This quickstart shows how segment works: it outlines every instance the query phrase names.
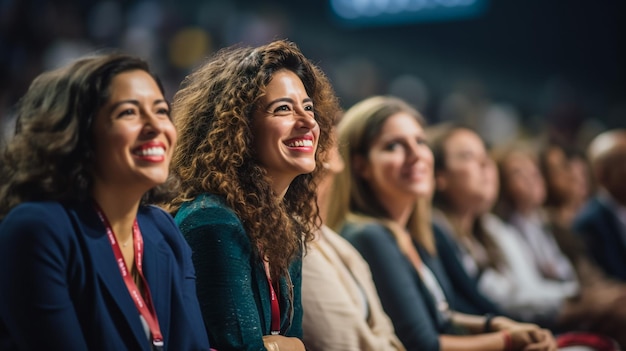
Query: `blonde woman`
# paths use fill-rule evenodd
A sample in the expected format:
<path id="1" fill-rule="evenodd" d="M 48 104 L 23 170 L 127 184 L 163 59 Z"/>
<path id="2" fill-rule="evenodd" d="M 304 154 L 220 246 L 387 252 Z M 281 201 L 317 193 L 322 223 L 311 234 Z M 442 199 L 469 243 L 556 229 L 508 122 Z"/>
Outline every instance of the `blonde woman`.
<path id="1" fill-rule="evenodd" d="M 383 307 L 393 322 L 397 335 L 408 350 L 521 350 L 527 348 L 542 350 L 555 350 L 555 343 L 550 334 L 534 325 L 517 323 L 505 317 L 488 317 L 462 314 L 454 311 L 448 282 L 437 256 L 430 223 L 429 205 L 433 187 L 433 156 L 426 142 L 423 118 L 417 111 L 399 99 L 379 96 L 367 99 L 355 105 L 346 112 L 339 126 L 339 140 L 346 167 L 335 182 L 336 208 L 330 211 L 335 215 L 329 223 L 343 227 L 341 232 L 359 251 L 369 264 Z"/>

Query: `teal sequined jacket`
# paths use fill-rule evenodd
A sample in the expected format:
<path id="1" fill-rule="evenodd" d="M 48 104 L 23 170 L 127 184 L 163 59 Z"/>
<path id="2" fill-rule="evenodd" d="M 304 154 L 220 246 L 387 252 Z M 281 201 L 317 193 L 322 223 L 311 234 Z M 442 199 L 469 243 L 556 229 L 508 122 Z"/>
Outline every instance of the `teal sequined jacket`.
<path id="1" fill-rule="evenodd" d="M 211 346 L 219 351 L 238 350 L 265 351 L 262 336 L 270 334 L 271 316 L 270 292 L 263 264 L 254 250 L 239 218 L 220 196 L 208 194 L 201 194 L 192 201 L 183 204 L 176 215 L 175 220 L 193 251 L 193 261 L 197 276 L 196 284 L 198 297 Z M 289 269 L 294 297 L 292 307 L 287 296 L 287 280 L 281 277 L 279 298 L 281 317 L 281 335 L 302 338 L 301 271 L 301 260 L 296 260 Z"/>

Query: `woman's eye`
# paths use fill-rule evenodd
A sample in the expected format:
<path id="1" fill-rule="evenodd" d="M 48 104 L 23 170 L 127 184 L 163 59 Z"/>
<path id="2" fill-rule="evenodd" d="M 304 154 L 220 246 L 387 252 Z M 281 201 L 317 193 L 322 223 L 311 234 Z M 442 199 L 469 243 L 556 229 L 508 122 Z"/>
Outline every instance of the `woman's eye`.
<path id="1" fill-rule="evenodd" d="M 283 112 L 290 111 L 290 107 L 287 105 L 280 105 L 274 110 L 275 114 L 277 112 Z"/>
<path id="2" fill-rule="evenodd" d="M 312 105 L 307 105 L 303 107 L 305 108 L 304 109 L 307 111 L 313 111 L 314 109 Z"/>
<path id="3" fill-rule="evenodd" d="M 126 110 L 122 110 L 119 114 L 118 117 L 130 116 L 135 114 L 135 110 L 133 109 L 124 109 Z"/>
<path id="4" fill-rule="evenodd" d="M 167 116 L 171 115 L 170 114 L 170 110 L 167 108 L 161 108 L 157 110 L 158 115 L 159 114 L 163 114 Z"/>
<path id="5" fill-rule="evenodd" d="M 391 142 L 393 143 L 389 143 L 385 146 L 385 150 L 392 151 L 396 149 L 398 147 L 399 143 L 397 142 Z"/>

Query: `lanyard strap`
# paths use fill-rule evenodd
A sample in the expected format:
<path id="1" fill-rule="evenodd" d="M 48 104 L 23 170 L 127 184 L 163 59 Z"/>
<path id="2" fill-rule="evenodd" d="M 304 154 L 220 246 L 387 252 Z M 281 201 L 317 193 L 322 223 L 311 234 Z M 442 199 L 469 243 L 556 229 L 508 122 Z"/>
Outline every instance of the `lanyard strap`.
<path id="1" fill-rule="evenodd" d="M 264 261 L 266 271 L 266 275 L 270 291 L 271 313 L 271 331 L 270 329 L 272 335 L 280 335 L 280 309 L 277 295 L 271 280 L 269 272 L 269 265 Z"/>
<path id="2" fill-rule="evenodd" d="M 163 345 L 163 339 L 151 296 L 149 286 L 143 274 L 142 266 L 143 256 L 143 242 L 142 235 L 137 223 L 136 218 L 133 224 L 133 244 L 135 264 L 142 283 L 145 289 L 145 300 L 131 275 L 123 257 L 121 250 L 113 232 L 112 228 L 104 213 L 96 203 L 95 205 L 98 215 L 106 228 L 107 235 L 109 239 L 119 268 L 122 276 L 130 295 L 134 302 L 137 309 L 148 325 L 152 336 L 152 343 L 156 349 L 162 349 Z"/>

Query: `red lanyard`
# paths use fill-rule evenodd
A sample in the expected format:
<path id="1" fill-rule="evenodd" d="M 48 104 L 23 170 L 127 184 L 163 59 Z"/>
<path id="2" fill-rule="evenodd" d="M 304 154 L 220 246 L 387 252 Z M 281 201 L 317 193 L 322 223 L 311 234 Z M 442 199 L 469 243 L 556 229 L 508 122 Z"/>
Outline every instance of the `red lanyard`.
<path id="1" fill-rule="evenodd" d="M 145 289 L 145 300 L 134 281 L 124 260 L 122 253 L 111 226 L 103 212 L 96 203 L 95 205 L 98 215 L 106 228 L 107 235 L 112 246 L 116 261 L 128 290 L 139 312 L 148 324 L 152 337 L 152 343 L 156 349 L 162 349 L 163 345 L 163 340 L 150 292 L 148 284 L 143 274 L 142 266 L 143 250 L 143 241 L 141 232 L 135 219 L 133 226 L 134 258 L 138 273 Z"/>
<path id="2" fill-rule="evenodd" d="M 270 291 L 271 311 L 271 335 L 280 335 L 280 309 L 278 300 L 277 295 L 273 286 L 269 273 L 268 265 L 265 265 L 267 278 Z"/>

